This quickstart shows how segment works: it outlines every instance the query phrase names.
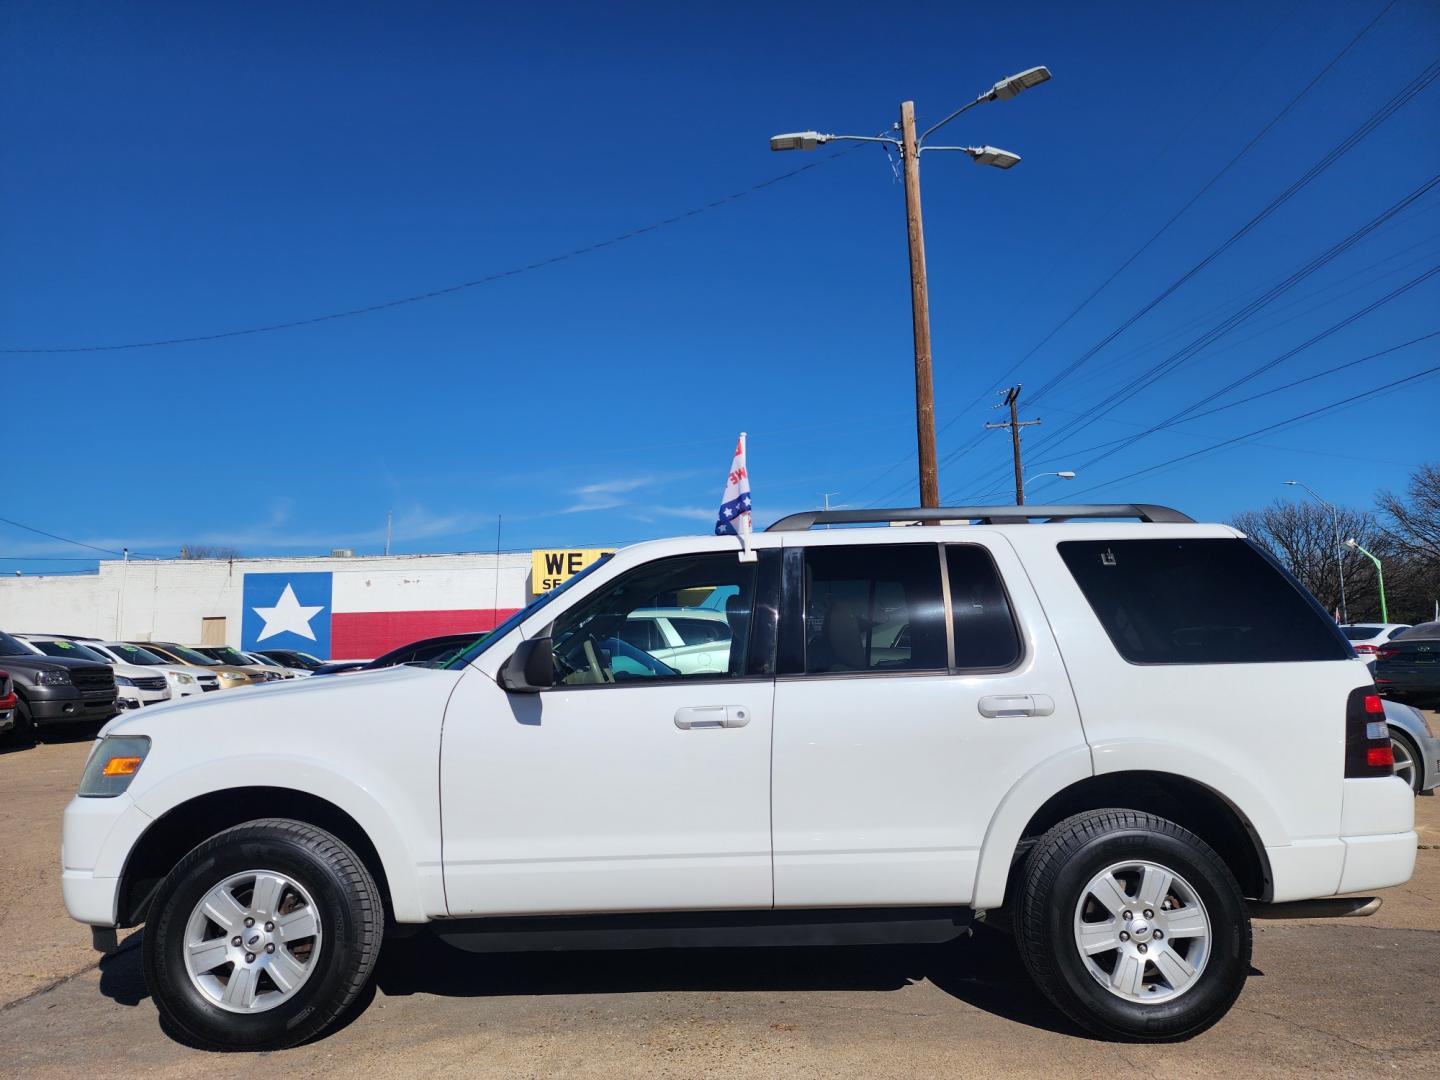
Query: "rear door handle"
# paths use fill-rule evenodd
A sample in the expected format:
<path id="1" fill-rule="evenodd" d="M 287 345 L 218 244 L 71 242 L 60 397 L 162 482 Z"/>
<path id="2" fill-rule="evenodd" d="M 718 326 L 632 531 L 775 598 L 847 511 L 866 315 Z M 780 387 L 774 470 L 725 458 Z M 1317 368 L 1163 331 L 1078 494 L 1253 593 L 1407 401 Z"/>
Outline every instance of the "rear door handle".
<path id="1" fill-rule="evenodd" d="M 1055 707 L 1053 699 L 1047 694 L 998 694 L 981 697 L 978 702 L 978 710 L 984 717 L 993 718 L 1032 716 L 1048 716 L 1054 713 Z"/>
<path id="2" fill-rule="evenodd" d="M 715 728 L 736 728 L 745 726 L 749 723 L 750 711 L 746 706 L 709 706 L 683 707 L 677 710 L 674 717 L 675 726 L 682 730 L 689 730 Z"/>

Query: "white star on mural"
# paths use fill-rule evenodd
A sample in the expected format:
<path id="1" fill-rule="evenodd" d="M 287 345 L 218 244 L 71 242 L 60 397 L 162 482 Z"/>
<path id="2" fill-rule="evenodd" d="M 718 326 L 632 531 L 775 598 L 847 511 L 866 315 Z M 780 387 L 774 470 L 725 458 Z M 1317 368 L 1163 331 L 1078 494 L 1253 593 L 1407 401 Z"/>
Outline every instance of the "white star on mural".
<path id="1" fill-rule="evenodd" d="M 261 641 L 280 633 L 291 632 L 315 641 L 316 637 L 310 626 L 310 622 L 325 606 L 305 606 L 300 604 L 291 585 L 287 583 L 279 599 L 273 607 L 256 607 L 252 609 L 264 619 L 264 626 L 256 640 Z"/>

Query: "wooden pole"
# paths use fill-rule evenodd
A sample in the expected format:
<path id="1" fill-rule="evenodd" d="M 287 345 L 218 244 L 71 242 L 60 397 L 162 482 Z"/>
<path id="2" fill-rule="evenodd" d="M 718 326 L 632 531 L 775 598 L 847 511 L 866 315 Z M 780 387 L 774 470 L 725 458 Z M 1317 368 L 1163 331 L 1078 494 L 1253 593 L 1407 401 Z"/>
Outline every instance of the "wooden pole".
<path id="1" fill-rule="evenodd" d="M 1008 396 L 1013 455 L 1014 478 L 1016 497 L 1016 505 L 1024 505 L 1024 490 L 1021 458 L 1020 433 L 1020 425 L 1018 417 L 1018 407 L 1019 385 Z"/>
<path id="2" fill-rule="evenodd" d="M 904 181 L 911 283 L 915 366 L 916 410 L 920 497 L 922 507 L 937 507 L 939 503 L 938 472 L 936 458 L 932 354 L 917 145 L 914 102 L 902 102 L 900 115 L 903 143 Z"/>

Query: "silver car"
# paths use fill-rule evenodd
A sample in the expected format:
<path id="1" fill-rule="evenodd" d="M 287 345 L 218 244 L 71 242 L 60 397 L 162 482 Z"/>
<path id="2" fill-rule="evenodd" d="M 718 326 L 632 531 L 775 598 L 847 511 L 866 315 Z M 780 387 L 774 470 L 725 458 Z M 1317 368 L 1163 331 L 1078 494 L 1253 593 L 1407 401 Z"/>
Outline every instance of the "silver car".
<path id="1" fill-rule="evenodd" d="M 1383 698 L 1385 719 L 1390 731 L 1395 773 L 1407 782 L 1417 794 L 1428 792 L 1440 784 L 1440 741 L 1432 733 L 1429 721 L 1421 711 L 1411 706 Z"/>

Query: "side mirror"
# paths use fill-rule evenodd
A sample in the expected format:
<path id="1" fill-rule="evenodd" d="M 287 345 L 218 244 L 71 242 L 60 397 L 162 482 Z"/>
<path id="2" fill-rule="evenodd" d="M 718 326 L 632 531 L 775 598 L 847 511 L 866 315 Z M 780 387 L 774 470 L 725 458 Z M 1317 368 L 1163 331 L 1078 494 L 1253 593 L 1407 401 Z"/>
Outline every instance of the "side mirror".
<path id="1" fill-rule="evenodd" d="M 498 672 L 498 680 L 503 689 L 514 692 L 535 692 L 554 685 L 553 643 L 551 637 L 540 637 L 523 641 Z"/>

